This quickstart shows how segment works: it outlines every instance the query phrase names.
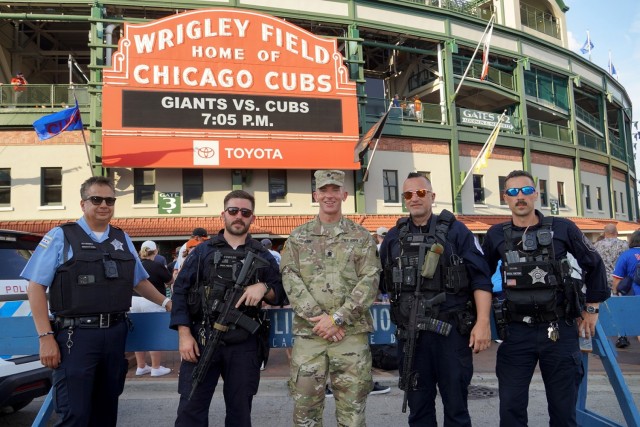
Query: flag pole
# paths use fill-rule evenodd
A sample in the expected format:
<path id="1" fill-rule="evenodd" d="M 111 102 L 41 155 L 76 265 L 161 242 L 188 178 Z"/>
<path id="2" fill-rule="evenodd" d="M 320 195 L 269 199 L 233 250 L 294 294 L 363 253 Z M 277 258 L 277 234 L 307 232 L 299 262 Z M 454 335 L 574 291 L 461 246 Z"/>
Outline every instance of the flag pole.
<path id="1" fill-rule="evenodd" d="M 480 46 L 483 42 L 486 35 L 490 27 L 492 26 L 495 19 L 495 14 L 493 14 L 482 35 L 476 47 L 467 67 L 452 98 L 450 102 L 454 101 L 461 87 L 463 82 L 467 75 L 472 65 Z"/>
<path id="2" fill-rule="evenodd" d="M 592 60 L 591 55 L 591 47 L 590 32 L 591 31 L 587 30 L 587 44 L 589 56 L 589 61 L 591 61 Z"/>
<path id="3" fill-rule="evenodd" d="M 468 179 L 472 174 L 471 173 L 484 154 L 491 140 L 496 135 L 494 134 L 499 133 L 501 124 L 503 119 L 506 115 L 506 109 L 498 119 L 496 124 L 479 153 L 460 185 L 459 185 L 457 193 L 459 193 Z"/>
<path id="4" fill-rule="evenodd" d="M 90 154 L 90 150 L 87 141 L 84 129 L 84 126 L 82 126 L 81 131 L 82 136 L 85 149 L 87 156 L 89 169 L 90 169 L 91 176 L 95 176 L 93 172 L 92 162 Z M 78 103 L 75 91 L 75 86 L 72 86 L 72 89 L 75 102 L 76 106 L 78 106 Z M 81 116 L 79 108 L 79 106 L 77 111 L 79 115 L 81 121 Z"/>

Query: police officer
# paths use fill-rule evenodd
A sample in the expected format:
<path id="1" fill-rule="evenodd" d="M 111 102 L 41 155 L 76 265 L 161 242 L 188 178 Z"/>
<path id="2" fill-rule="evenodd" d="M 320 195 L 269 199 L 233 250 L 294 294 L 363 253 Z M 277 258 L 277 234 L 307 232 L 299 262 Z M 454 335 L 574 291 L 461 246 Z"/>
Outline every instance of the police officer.
<path id="1" fill-rule="evenodd" d="M 579 335 L 594 336 L 600 303 L 609 297 L 604 263 L 592 244 L 570 220 L 557 217 L 545 217 L 534 208 L 538 195 L 532 175 L 525 171 L 515 170 L 506 177 L 504 198 L 512 213 L 512 221 L 491 226 L 482 245 L 490 267 L 495 270 L 498 260 L 502 260 L 503 291 L 506 299 L 502 305 L 496 303 L 496 319 L 505 319 L 503 342 L 498 349 L 496 369 L 499 385 L 500 409 L 500 425 L 505 427 L 526 426 L 528 422 L 527 410 L 529 385 L 537 362 L 545 384 L 551 426 L 576 426 L 576 405 L 579 385 L 584 374 L 578 342 Z M 571 279 L 567 253 L 572 253 L 585 275 L 586 293 L 586 306 L 580 302 L 582 282 Z"/>
<path id="2" fill-rule="evenodd" d="M 336 404 L 337 425 L 355 427 L 364 426 L 367 394 L 372 390 L 371 355 L 367 335 L 373 328 L 372 318 L 369 310 L 377 294 L 380 270 L 375 241 L 367 230 L 342 216 L 342 204 L 348 195 L 344 188 L 344 172 L 339 170 L 319 170 L 315 172 L 316 190 L 312 195 L 319 206 L 319 214 L 315 219 L 293 230 L 284 247 L 280 266 L 286 291 L 294 312 L 293 327 L 294 341 L 289 385 L 294 401 L 293 425 L 298 426 L 322 426 L 326 379 L 330 377 Z"/>
<path id="3" fill-rule="evenodd" d="M 416 386 L 400 383 L 401 388 L 408 390 L 409 426 L 436 426 L 435 398 L 437 385 L 440 391 L 444 407 L 445 425 L 471 426 L 467 403 L 468 387 L 473 373 L 472 354 L 489 348 L 491 335 L 489 324 L 492 288 L 489 269 L 471 232 L 448 211 L 442 211 L 440 215 L 433 214 L 432 207 L 435 197 L 431 183 L 423 174 L 411 172 L 403 184 L 403 195 L 410 216 L 399 220 L 386 236 L 380 249 L 380 255 L 384 270 L 385 285 L 391 297 L 392 316 L 398 327 L 401 376 L 406 368 L 403 364 L 407 348 L 411 305 L 416 297 L 416 286 L 420 279 L 420 291 L 425 302 L 420 313 L 424 320 L 415 345 L 413 363 L 408 368 L 418 373 Z M 442 251 L 439 257 L 430 256 L 425 269 L 425 251 L 437 252 L 438 243 Z"/>
<path id="4" fill-rule="evenodd" d="M 192 397 L 188 398 L 192 390 L 192 374 L 206 344 L 205 339 L 219 313 L 215 312 L 212 302 L 225 300 L 234 284 L 249 250 L 268 262 L 268 267 L 259 268 L 242 293 L 235 307 L 251 320 L 258 321 L 260 303 L 264 300 L 271 305 L 280 305 L 284 294 L 277 264 L 272 254 L 247 233 L 254 220 L 254 197 L 243 190 L 234 190 L 225 197 L 221 217 L 225 228 L 212 238 L 196 246 L 189 254 L 175 282 L 170 327 L 179 331 L 179 349 L 182 360 L 179 376 L 178 390 L 180 398 L 175 426 L 208 426 L 209 407 L 220 375 L 224 381 L 223 392 L 226 408 L 225 426 L 251 426 L 251 409 L 253 396 L 257 393 L 260 376 L 260 367 L 265 349 L 261 348 L 263 342 L 257 334 L 252 335 L 243 328 L 230 329 L 222 335 L 222 344 L 217 347 L 203 381 L 196 389 Z M 203 301 L 205 295 L 211 296 Z"/>
<path id="5" fill-rule="evenodd" d="M 78 221 L 54 228 L 46 234 L 21 274 L 23 278 L 29 280 L 28 296 L 40 344 L 40 359 L 44 366 L 53 368 L 53 400 L 59 426 L 115 426 L 117 421 L 118 399 L 123 390 L 128 363 L 124 356 L 125 343 L 129 327 L 125 314 L 130 308 L 133 285 L 138 294 L 170 311 L 171 302 L 146 279 L 148 275 L 137 256 L 129 236 L 122 230 L 109 224 L 113 215 L 116 198 L 113 180 L 103 177 L 91 177 L 83 183 L 80 190 L 83 215 Z M 49 290 L 50 308 L 55 320 L 50 322 L 47 305 L 47 286 Z"/>

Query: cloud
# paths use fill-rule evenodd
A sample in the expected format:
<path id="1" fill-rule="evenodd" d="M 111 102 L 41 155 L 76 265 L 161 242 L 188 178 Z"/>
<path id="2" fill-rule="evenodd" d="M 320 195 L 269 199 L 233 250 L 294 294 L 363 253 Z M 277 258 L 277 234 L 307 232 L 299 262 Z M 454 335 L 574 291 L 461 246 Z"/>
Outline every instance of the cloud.
<path id="1" fill-rule="evenodd" d="M 569 50 L 574 51 L 580 53 L 580 49 L 584 43 L 585 42 L 580 42 L 576 39 L 571 31 L 567 31 L 568 43 Z"/>

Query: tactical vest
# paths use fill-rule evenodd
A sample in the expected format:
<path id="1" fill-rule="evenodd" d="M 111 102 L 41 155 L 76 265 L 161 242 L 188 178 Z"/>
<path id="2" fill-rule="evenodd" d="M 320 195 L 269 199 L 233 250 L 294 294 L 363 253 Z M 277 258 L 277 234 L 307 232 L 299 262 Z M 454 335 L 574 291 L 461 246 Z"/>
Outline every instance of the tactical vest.
<path id="1" fill-rule="evenodd" d="M 232 288 L 243 265 L 247 252 L 251 251 L 264 257 L 264 252 L 268 252 L 260 243 L 252 239 L 248 240 L 243 248 L 235 250 L 229 247 L 222 239 L 205 243 L 215 248 L 212 256 L 207 260 L 207 264 L 204 268 L 204 277 L 196 278 L 196 286 L 192 286 L 189 294 L 188 305 L 193 318 L 198 323 L 203 324 L 207 322 L 211 324 L 216 320 L 219 314 L 212 308 L 221 305 L 215 301 L 224 301 L 227 296 L 227 291 Z M 232 324 L 229 330 L 221 337 L 224 342 L 230 344 L 242 342 L 250 336 L 249 332 Z M 242 313 L 254 320 L 258 320 L 260 307 L 242 305 L 239 309 Z M 257 270 L 253 279 L 248 283 L 252 284 L 259 281 L 260 271 Z"/>
<path id="2" fill-rule="evenodd" d="M 503 267 L 503 289 L 505 296 L 505 304 L 510 320 L 520 321 L 543 322 L 557 319 L 559 311 L 558 302 L 559 293 L 562 289 L 562 275 L 559 267 L 560 263 L 555 260 L 552 229 L 553 223 L 553 217 L 543 217 L 541 227 L 534 231 L 523 233 L 513 231 L 511 223 L 504 224 L 503 228 L 506 250 L 502 257 Z"/>
<path id="3" fill-rule="evenodd" d="M 457 219 L 451 212 L 444 210 L 438 215 L 434 214 L 427 233 L 409 233 L 409 218 L 400 218 L 396 225 L 399 231 L 400 257 L 393 262 L 388 262 L 385 277 L 392 276 L 393 288 L 391 303 L 391 310 L 392 320 L 401 327 L 407 324 L 418 278 L 420 282 L 420 291 L 428 300 L 443 292 L 450 294 L 456 294 L 467 291 L 469 284 L 468 276 L 462 258 L 454 254 L 448 257 L 443 254 L 439 257 L 438 263 L 433 278 L 429 279 L 421 276 L 417 271 L 420 265 L 419 254 L 419 247 L 425 243 L 428 249 L 435 243 L 439 243 L 444 246 L 448 245 L 447 237 L 451 224 Z M 439 308 L 434 308 L 434 315 Z"/>
<path id="4" fill-rule="evenodd" d="M 97 243 L 76 223 L 68 223 L 61 226 L 64 236 L 64 254 L 65 262 L 57 269 L 49 291 L 51 311 L 60 316 L 77 316 L 126 312 L 130 309 L 136 261 L 134 255 L 129 250 L 124 231 L 111 225 L 108 238 L 103 243 Z M 66 259 L 69 247 L 73 250 L 71 259 Z"/>
<path id="5" fill-rule="evenodd" d="M 451 225 L 457 219 L 451 212 L 444 210 L 438 215 L 434 214 L 427 233 L 409 233 L 409 218 L 402 218 L 398 220 L 399 240 L 401 250 L 399 262 L 390 263 L 395 267 L 391 277 L 395 276 L 394 282 L 398 283 L 401 276 L 401 292 L 411 292 L 415 291 L 416 270 L 419 264 L 418 256 L 420 245 L 425 244 L 429 248 L 435 243 L 439 243 L 446 247 L 448 231 Z M 439 259 L 437 267 L 432 279 L 421 277 L 421 291 L 437 293 L 442 292 L 456 294 L 468 288 L 468 280 L 465 267 L 462 259 L 454 254 L 449 258 L 443 255 Z"/>

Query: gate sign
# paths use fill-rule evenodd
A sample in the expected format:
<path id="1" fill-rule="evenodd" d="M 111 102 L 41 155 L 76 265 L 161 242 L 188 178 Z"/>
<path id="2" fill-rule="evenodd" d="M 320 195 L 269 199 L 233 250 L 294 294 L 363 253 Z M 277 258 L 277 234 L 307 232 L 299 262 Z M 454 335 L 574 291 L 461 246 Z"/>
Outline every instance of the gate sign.
<path id="1" fill-rule="evenodd" d="M 307 169 L 357 169 L 360 165 L 353 160 L 353 151 L 358 139 L 358 118 L 355 82 L 350 81 L 335 39 L 321 38 L 288 22 L 264 14 L 234 9 L 208 9 L 182 13 L 145 24 L 127 24 L 113 59 L 113 67 L 104 71 L 103 106 L 103 163 L 105 167 L 200 168 Z"/>
<path id="2" fill-rule="evenodd" d="M 158 199 L 159 200 L 158 207 L 158 214 L 172 214 L 176 215 L 181 213 L 181 192 L 166 192 L 164 193 L 160 192 Z"/>

